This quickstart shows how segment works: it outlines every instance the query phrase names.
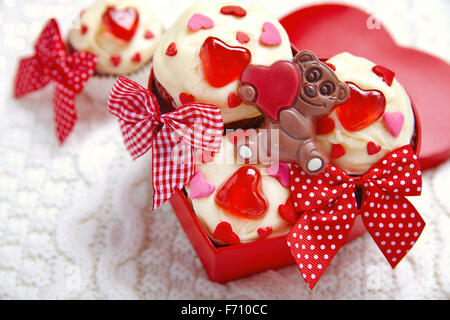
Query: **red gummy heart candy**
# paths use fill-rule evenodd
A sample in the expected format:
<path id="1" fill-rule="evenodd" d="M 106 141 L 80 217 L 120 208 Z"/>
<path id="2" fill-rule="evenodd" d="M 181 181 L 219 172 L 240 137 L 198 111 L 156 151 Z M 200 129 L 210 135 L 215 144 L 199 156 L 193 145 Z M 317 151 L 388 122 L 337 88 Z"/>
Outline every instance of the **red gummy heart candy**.
<path id="1" fill-rule="evenodd" d="M 258 169 L 252 166 L 245 166 L 240 168 L 221 186 L 216 194 L 215 198 L 216 204 L 228 212 L 234 215 L 246 218 L 255 219 L 261 218 L 266 212 L 268 208 L 266 198 L 262 192 L 261 181 L 261 174 Z"/>
<path id="2" fill-rule="evenodd" d="M 243 70 L 247 67 L 251 60 L 251 54 L 248 49 L 241 47 L 234 47 L 230 46 L 218 39 L 213 37 L 208 37 L 203 44 L 200 51 L 200 57 L 204 74 L 206 79 L 210 85 L 217 88 L 222 87 L 239 78 Z"/>
<path id="3" fill-rule="evenodd" d="M 292 106 L 296 98 L 300 84 L 300 74 L 295 64 L 288 61 L 278 61 L 268 67 L 267 66 L 253 65 L 246 68 L 242 74 L 240 79 L 241 83 L 250 84 L 256 89 L 257 93 L 256 105 L 260 108 L 263 113 L 273 120 L 278 121 L 279 110 Z"/>
<path id="4" fill-rule="evenodd" d="M 348 131 L 359 131 L 369 126 L 380 118 L 384 114 L 386 103 L 385 97 L 383 93 L 377 90 L 364 90 L 360 88 L 355 84 L 351 82 L 347 82 L 350 89 L 350 95 L 348 100 L 343 104 L 336 107 L 336 111 L 339 119 L 343 126 Z"/>
<path id="5" fill-rule="evenodd" d="M 225 244 L 229 244 L 231 245 L 240 243 L 240 239 L 239 236 L 234 233 L 231 226 L 228 222 L 223 221 L 217 225 L 212 237 L 223 242 Z"/>
<path id="6" fill-rule="evenodd" d="M 110 32 L 115 36 L 121 39 L 126 41 L 130 41 L 134 35 L 136 31 L 139 21 L 139 16 L 138 12 L 135 8 L 131 7 L 126 8 L 121 10 L 117 9 L 113 6 L 108 6 L 102 18 L 103 26 Z"/>

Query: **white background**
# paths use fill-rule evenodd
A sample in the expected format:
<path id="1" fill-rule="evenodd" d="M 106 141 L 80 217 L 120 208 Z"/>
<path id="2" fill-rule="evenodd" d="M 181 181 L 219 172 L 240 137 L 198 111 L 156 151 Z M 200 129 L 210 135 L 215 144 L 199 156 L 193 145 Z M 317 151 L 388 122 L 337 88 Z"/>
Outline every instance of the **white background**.
<path id="1" fill-rule="evenodd" d="M 0 0 L 0 299 L 74 298 L 139 299 L 322 299 L 450 299 L 449 259 L 450 229 L 450 201 L 449 197 L 450 161 L 424 174 L 423 196 L 412 200 L 427 222 L 423 235 L 408 256 L 392 271 L 370 237 L 366 235 L 343 248 L 333 261 L 313 292 L 308 289 L 295 266 L 275 271 L 269 271 L 223 285 L 210 282 L 191 246 L 167 203 L 155 213 L 151 212 L 150 168 L 148 155 L 133 163 L 124 149 L 116 121 L 109 115 L 93 107 L 89 99 L 81 95 L 77 102 L 79 121 L 65 145 L 60 147 L 55 139 L 51 102 L 52 86 L 20 100 L 11 99 L 10 90 L 18 57 L 32 53 L 32 44 L 47 18 L 56 16 L 65 33 L 78 12 L 92 1 L 51 0 Z M 343 1 L 356 4 L 381 20 L 400 44 L 421 49 L 450 61 L 450 2 L 446 0 L 404 0 L 390 1 L 382 0 L 360 1 Z M 153 10 L 168 28 L 177 15 L 193 1 L 149 1 Z M 276 16 L 280 17 L 297 8 L 322 1 L 277 0 L 259 2 Z"/>

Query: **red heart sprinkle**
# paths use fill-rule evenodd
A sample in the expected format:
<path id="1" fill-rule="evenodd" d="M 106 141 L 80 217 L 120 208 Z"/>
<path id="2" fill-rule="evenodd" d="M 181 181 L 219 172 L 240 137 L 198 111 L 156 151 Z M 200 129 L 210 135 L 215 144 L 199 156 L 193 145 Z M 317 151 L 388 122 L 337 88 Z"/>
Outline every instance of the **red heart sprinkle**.
<path id="1" fill-rule="evenodd" d="M 378 76 L 389 86 L 391 86 L 393 82 L 394 76 L 395 78 L 395 73 L 389 69 L 380 65 L 377 65 L 372 68 L 372 71 Z"/>
<path id="2" fill-rule="evenodd" d="M 249 36 L 246 33 L 239 31 L 236 34 L 236 39 L 239 43 L 244 44 L 249 42 L 250 40 Z"/>
<path id="3" fill-rule="evenodd" d="M 82 35 L 86 34 L 88 30 L 88 26 L 84 24 L 82 24 L 81 27 L 80 31 Z"/>
<path id="4" fill-rule="evenodd" d="M 146 30 L 144 34 L 144 38 L 147 39 L 152 39 L 154 36 L 153 32 L 149 30 Z"/>
<path id="5" fill-rule="evenodd" d="M 182 105 L 187 104 L 193 103 L 195 101 L 195 97 L 193 95 L 182 92 L 182 93 L 179 94 L 179 99 Z"/>
<path id="6" fill-rule="evenodd" d="M 167 48 L 165 54 L 169 56 L 175 56 L 177 53 L 177 48 L 175 43 L 173 41 Z"/>
<path id="7" fill-rule="evenodd" d="M 328 67 L 334 71 L 336 71 L 336 67 L 332 64 L 327 62 L 324 62 Z"/>
<path id="8" fill-rule="evenodd" d="M 121 56 L 119 55 L 112 55 L 110 58 L 111 63 L 115 66 L 118 66 L 121 62 Z"/>
<path id="9" fill-rule="evenodd" d="M 328 117 L 324 117 L 324 118 L 319 119 L 316 124 L 316 134 L 319 135 L 323 135 L 331 133 L 335 128 L 335 125 L 334 120 Z"/>
<path id="10" fill-rule="evenodd" d="M 291 225 L 294 225 L 298 220 L 300 216 L 295 210 L 292 198 L 290 197 L 289 197 L 286 202 L 285 204 L 279 205 L 278 210 L 279 216 Z"/>
<path id="11" fill-rule="evenodd" d="M 262 217 L 267 212 L 268 206 L 265 196 L 262 192 L 261 179 L 261 174 L 257 168 L 252 166 L 243 166 L 236 171 L 219 189 L 215 196 L 215 200 L 218 205 L 225 210 L 234 215 L 251 219 L 257 219 Z"/>
<path id="12" fill-rule="evenodd" d="M 238 6 L 228 5 L 230 6 L 225 6 L 221 8 L 220 12 L 225 15 L 233 15 L 237 17 L 242 17 L 246 16 L 246 10 L 239 6 Z"/>
<path id="13" fill-rule="evenodd" d="M 132 57 L 131 61 L 132 59 L 132 62 L 139 63 L 141 62 L 141 56 L 139 52 L 138 52 Z"/>
<path id="14" fill-rule="evenodd" d="M 373 155 L 377 153 L 381 150 L 381 146 L 377 145 L 373 142 L 372 141 L 367 144 L 367 151 L 368 155 Z"/>
<path id="15" fill-rule="evenodd" d="M 134 35 L 136 31 L 139 21 L 139 15 L 138 11 L 134 7 L 130 7 L 123 9 L 117 9 L 113 6 L 108 6 L 104 14 L 103 13 L 102 21 L 105 28 L 107 30 L 117 37 L 121 39 L 129 42 Z"/>
<path id="16" fill-rule="evenodd" d="M 377 90 L 364 90 L 360 88 L 354 83 L 348 82 L 348 86 L 350 89 L 350 95 L 348 100 L 343 104 L 336 107 L 336 111 L 339 119 L 345 129 L 349 131 L 359 131 L 369 126 L 383 116 L 385 110 L 386 102 L 384 94 Z"/>
<path id="17" fill-rule="evenodd" d="M 240 105 L 242 102 L 238 95 L 236 93 L 232 92 L 231 92 L 228 97 L 228 107 L 230 108 L 234 108 Z"/>
<path id="18" fill-rule="evenodd" d="M 231 245 L 240 243 L 240 239 L 238 235 L 234 233 L 231 226 L 228 222 L 223 221 L 217 225 L 212 237 L 218 240 L 219 240 L 225 244 L 229 244 Z"/>
<path id="19" fill-rule="evenodd" d="M 263 239 L 267 238 L 272 232 L 273 230 L 271 226 L 267 226 L 269 227 L 261 228 L 257 229 L 257 232 L 260 238 Z"/>
<path id="20" fill-rule="evenodd" d="M 341 157 L 345 155 L 345 149 L 341 146 L 343 145 L 338 144 L 334 144 L 332 145 L 331 158 L 336 159 Z"/>
<path id="21" fill-rule="evenodd" d="M 233 47 L 214 37 L 208 37 L 203 44 L 200 51 L 200 57 L 204 75 L 209 84 L 214 87 L 222 87 L 239 78 L 243 70 L 247 67 L 251 60 L 251 54 L 248 49 L 241 47 Z"/>

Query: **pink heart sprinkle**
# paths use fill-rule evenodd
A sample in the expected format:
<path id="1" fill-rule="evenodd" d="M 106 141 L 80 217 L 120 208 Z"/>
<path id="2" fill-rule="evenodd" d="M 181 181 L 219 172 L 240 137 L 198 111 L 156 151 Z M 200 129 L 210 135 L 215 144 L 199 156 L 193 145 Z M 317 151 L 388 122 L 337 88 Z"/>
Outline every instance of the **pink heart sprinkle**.
<path id="1" fill-rule="evenodd" d="M 282 185 L 285 187 L 289 187 L 290 185 L 289 176 L 290 178 L 290 170 L 289 166 L 285 163 L 279 162 L 281 163 L 272 163 L 267 169 L 267 173 L 272 176 L 276 178 L 280 183 Z"/>
<path id="2" fill-rule="evenodd" d="M 204 175 L 199 171 L 195 173 L 190 182 L 190 195 L 191 199 L 197 199 L 206 197 L 210 195 L 214 192 L 215 188 L 214 185 L 209 182 L 205 180 Z"/>
<path id="3" fill-rule="evenodd" d="M 383 119 L 385 125 L 390 134 L 394 137 L 398 137 L 403 127 L 404 123 L 404 115 L 400 112 L 394 112 L 396 113 L 389 112 L 385 112 Z"/>
<path id="4" fill-rule="evenodd" d="M 265 45 L 270 46 L 278 45 L 282 43 L 281 37 L 278 31 L 275 26 L 271 23 L 266 21 L 263 25 L 263 32 L 260 37 L 260 42 Z"/>
<path id="5" fill-rule="evenodd" d="M 193 31 L 197 31 L 203 28 L 204 29 L 210 29 L 214 27 L 214 23 L 212 19 L 204 15 L 198 13 L 194 13 L 190 19 L 189 18 L 188 25 L 189 29 Z"/>

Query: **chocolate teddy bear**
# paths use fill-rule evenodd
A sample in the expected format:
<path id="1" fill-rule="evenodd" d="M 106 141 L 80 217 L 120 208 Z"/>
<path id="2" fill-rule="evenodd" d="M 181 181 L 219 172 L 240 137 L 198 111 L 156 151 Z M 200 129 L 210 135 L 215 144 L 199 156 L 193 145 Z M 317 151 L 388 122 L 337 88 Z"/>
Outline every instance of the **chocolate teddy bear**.
<path id="1" fill-rule="evenodd" d="M 310 51 L 301 51 L 294 57 L 293 61 L 279 61 L 268 67 L 266 66 L 250 65 L 242 72 L 238 90 L 239 96 L 244 103 L 257 106 L 265 116 L 264 130 L 258 130 L 256 140 L 247 139 L 237 143 L 238 158 L 242 161 L 254 161 L 259 163 L 275 160 L 279 161 L 297 163 L 309 174 L 318 174 L 324 170 L 330 161 L 318 144 L 315 136 L 316 128 L 316 120 L 329 114 L 335 106 L 344 103 L 349 97 L 349 87 L 344 83 L 339 81 L 331 68 L 321 61 Z M 278 141 L 271 139 L 271 129 L 278 129 Z"/>

